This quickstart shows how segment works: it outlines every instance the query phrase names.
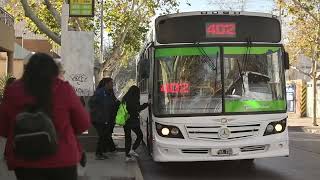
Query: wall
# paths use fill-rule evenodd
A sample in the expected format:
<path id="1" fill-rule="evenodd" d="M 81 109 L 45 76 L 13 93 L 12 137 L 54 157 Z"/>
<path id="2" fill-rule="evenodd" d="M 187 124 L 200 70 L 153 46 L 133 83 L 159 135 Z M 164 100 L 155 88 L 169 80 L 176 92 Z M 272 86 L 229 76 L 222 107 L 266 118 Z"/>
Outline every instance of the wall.
<path id="1" fill-rule="evenodd" d="M 0 75 L 1 77 L 5 75 L 6 75 L 7 60 L 7 56 L 6 53 L 0 52 Z"/>
<path id="2" fill-rule="evenodd" d="M 48 40 L 42 40 L 28 39 L 24 39 L 23 42 L 23 48 L 27 49 L 28 51 L 35 52 L 40 52 L 49 54 L 53 55 L 55 54 L 51 52 L 52 47 Z M 17 43 L 22 46 L 22 39 L 17 37 L 16 42 Z"/>
<path id="3" fill-rule="evenodd" d="M 19 60 L 15 59 L 13 62 L 13 76 L 17 78 L 21 78 L 21 77 L 23 73 L 24 62 L 23 60 Z M 6 59 L 2 58 L 4 57 L 0 55 L 0 76 L 5 76 L 6 74 L 6 68 L 7 64 Z"/>
<path id="4" fill-rule="evenodd" d="M 306 106 L 305 92 L 306 82 L 302 80 L 294 80 L 290 81 L 287 81 L 286 84 L 294 84 L 295 90 L 294 94 L 295 94 L 294 100 L 295 98 L 295 105 L 294 103 L 295 109 L 294 115 L 295 114 L 299 117 L 305 117 L 306 113 L 306 109 L 305 104 Z"/>
<path id="5" fill-rule="evenodd" d="M 308 82 L 307 85 L 307 115 L 308 117 L 312 117 L 313 115 L 313 91 L 312 82 Z M 318 82 L 317 85 L 317 117 L 320 117 L 320 82 Z"/>
<path id="6" fill-rule="evenodd" d="M 14 38 L 15 40 L 14 28 L 12 27 L 10 27 L 6 24 L 4 22 L 0 21 L 0 51 L 8 51 L 13 52 L 14 50 Z"/>

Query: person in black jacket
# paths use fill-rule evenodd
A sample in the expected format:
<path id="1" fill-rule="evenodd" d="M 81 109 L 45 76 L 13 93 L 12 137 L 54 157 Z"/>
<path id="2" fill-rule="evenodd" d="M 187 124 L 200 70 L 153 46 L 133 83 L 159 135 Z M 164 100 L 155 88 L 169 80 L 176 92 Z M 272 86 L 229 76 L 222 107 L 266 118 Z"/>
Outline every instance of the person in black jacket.
<path id="1" fill-rule="evenodd" d="M 108 158 L 103 153 L 108 151 L 113 152 L 117 149 L 116 148 L 112 138 L 112 135 L 115 124 L 115 119 L 119 102 L 115 96 L 113 90 L 113 82 L 112 78 L 103 78 L 99 83 L 94 95 L 89 102 L 91 115 L 92 123 L 96 129 L 99 137 L 97 144 L 96 155 L 96 159 L 102 160 Z"/>
<path id="2" fill-rule="evenodd" d="M 134 151 L 137 149 L 141 142 L 143 138 L 143 136 L 142 132 L 140 128 L 140 122 L 139 115 L 140 111 L 141 111 L 148 107 L 148 103 L 144 103 L 143 105 L 140 105 L 140 91 L 138 87 L 136 86 L 131 86 L 126 94 L 124 95 L 123 100 L 126 104 L 127 110 L 130 116 L 130 117 L 126 122 L 124 126 L 125 138 L 125 145 L 126 161 L 134 160 L 132 156 L 136 156 L 137 158 L 138 154 Z M 132 138 L 131 135 L 131 130 L 136 134 L 137 138 L 131 149 Z"/>

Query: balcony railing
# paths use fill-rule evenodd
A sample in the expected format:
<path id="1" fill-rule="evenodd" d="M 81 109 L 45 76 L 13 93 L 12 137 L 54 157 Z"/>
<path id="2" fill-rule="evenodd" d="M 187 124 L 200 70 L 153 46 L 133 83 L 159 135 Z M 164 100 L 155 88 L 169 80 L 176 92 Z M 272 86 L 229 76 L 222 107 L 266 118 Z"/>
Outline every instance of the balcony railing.
<path id="1" fill-rule="evenodd" d="M 14 27 L 14 20 L 13 16 L 12 16 L 6 11 L 2 8 L 0 6 L 0 21 L 4 23 L 5 24 L 6 24 L 10 27 Z"/>

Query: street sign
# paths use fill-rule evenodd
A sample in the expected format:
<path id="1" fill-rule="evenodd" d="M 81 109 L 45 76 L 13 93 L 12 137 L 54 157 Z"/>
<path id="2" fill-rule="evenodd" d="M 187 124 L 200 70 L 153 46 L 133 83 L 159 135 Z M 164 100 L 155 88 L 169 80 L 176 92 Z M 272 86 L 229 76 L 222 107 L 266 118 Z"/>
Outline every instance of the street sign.
<path id="1" fill-rule="evenodd" d="M 93 17 L 94 15 L 94 0 L 69 0 L 69 16 L 72 17 Z"/>

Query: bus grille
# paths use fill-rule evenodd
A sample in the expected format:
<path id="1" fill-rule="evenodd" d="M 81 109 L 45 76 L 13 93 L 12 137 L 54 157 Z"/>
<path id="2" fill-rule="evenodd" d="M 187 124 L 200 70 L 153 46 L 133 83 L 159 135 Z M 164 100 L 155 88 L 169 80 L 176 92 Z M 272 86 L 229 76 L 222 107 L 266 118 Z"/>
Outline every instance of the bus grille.
<path id="1" fill-rule="evenodd" d="M 264 151 L 266 147 L 265 145 L 262 145 L 258 146 L 249 146 L 241 147 L 240 150 L 241 152 L 245 152 L 260 151 Z"/>
<path id="2" fill-rule="evenodd" d="M 210 149 L 182 149 L 182 151 L 181 149 L 182 153 L 189 154 L 208 154 L 209 150 Z"/>
<path id="3" fill-rule="evenodd" d="M 247 124 L 243 125 L 237 125 L 217 126 L 186 126 L 186 129 L 188 133 L 189 138 L 193 139 L 212 140 L 219 140 L 217 141 L 224 140 L 234 140 L 244 138 L 251 137 L 256 135 L 260 128 L 260 124 Z M 219 136 L 219 132 L 222 128 L 226 128 L 230 131 L 230 135 L 226 138 L 222 138 Z"/>

